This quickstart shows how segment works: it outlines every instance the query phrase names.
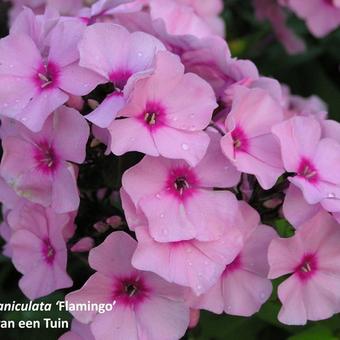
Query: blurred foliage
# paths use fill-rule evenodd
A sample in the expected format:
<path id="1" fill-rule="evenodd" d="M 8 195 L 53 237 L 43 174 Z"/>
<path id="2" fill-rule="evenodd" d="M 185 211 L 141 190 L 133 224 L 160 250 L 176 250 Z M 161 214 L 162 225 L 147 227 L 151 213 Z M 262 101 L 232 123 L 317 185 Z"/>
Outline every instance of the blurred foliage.
<path id="1" fill-rule="evenodd" d="M 268 23 L 260 23 L 256 21 L 250 0 L 225 0 L 225 9 L 223 16 L 227 24 L 227 39 L 233 55 L 242 58 L 251 59 L 257 66 L 262 74 L 273 77 L 290 86 L 293 93 L 305 96 L 317 94 L 329 105 L 330 116 L 340 121 L 340 87 L 339 76 L 340 54 L 340 29 L 321 40 L 314 39 L 308 32 L 304 24 L 293 15 L 289 15 L 289 24 L 306 41 L 308 48 L 303 54 L 292 56 L 288 55 L 277 40 Z M 217 316 L 207 312 L 202 312 L 199 325 L 193 330 L 188 332 L 184 338 L 188 340 L 222 340 L 229 339 L 250 340 L 254 339 L 269 340 L 275 339 L 304 340 L 329 340 L 340 339 L 340 316 L 335 316 L 329 320 L 308 323 L 305 327 L 296 327 L 281 325 L 276 318 L 280 307 L 276 294 L 276 287 L 283 279 L 274 281 L 273 295 L 257 314 L 249 318 L 221 315 Z M 135 163 L 139 159 L 133 153 L 119 158 L 112 155 L 103 158 L 104 149 L 101 145 L 94 148 L 88 147 L 88 161 L 80 168 L 79 183 L 82 189 L 80 213 L 77 219 L 78 230 L 71 243 L 81 236 L 93 236 L 98 245 L 105 238 L 106 234 L 95 233 L 92 224 L 114 214 L 121 214 L 120 202 L 115 193 L 119 190 L 121 173 Z M 17 287 L 20 276 L 6 257 L 0 255 L 0 303 L 16 301 L 21 302 L 28 301 Z M 38 330 L 13 329 L 9 330 L 0 329 L 0 340 L 15 340 L 23 337 L 27 340 L 34 340 L 38 338 L 52 340 L 63 334 L 64 330 L 46 329 L 42 328 Z M 72 290 L 79 288 L 92 273 L 87 264 L 87 255 L 70 253 L 68 271 L 75 281 L 75 285 Z M 54 319 L 60 318 L 70 320 L 70 315 L 58 312 L 55 307 L 52 312 L 47 314 L 37 312 L 27 313 L 23 312 L 5 313 L 0 312 L 0 320 L 42 320 L 45 316 Z M 7 12 L 9 5 L 0 0 L 0 36 L 7 35 Z M 283 218 L 275 221 L 274 225 L 279 234 L 284 237 L 292 236 L 292 228 Z M 69 290 L 63 290 L 38 301 L 53 302 L 62 299 Z M 97 195 L 98 190 L 104 188 L 103 197 L 99 202 Z"/>

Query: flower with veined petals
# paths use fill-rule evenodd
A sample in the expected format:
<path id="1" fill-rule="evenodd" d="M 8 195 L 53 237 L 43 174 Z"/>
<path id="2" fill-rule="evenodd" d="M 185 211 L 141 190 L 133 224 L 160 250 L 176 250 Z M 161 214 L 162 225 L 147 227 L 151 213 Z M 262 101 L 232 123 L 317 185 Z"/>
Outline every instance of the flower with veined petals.
<path id="1" fill-rule="evenodd" d="M 147 156 L 139 163 L 125 172 L 122 179 L 123 187 L 123 204 L 129 221 L 136 220 L 130 227 L 134 228 L 144 224 L 139 221 L 144 214 L 152 238 L 160 242 L 172 242 L 188 240 L 195 238 L 202 241 L 218 240 L 223 234 L 225 229 L 231 226 L 237 209 L 237 202 L 235 196 L 227 190 L 214 190 L 214 188 L 228 188 L 237 184 L 239 180 L 239 174 L 221 152 L 219 143 L 220 139 L 218 133 L 210 133 L 211 142 L 205 157 L 194 167 L 189 166 L 186 162 L 166 159 L 162 157 L 158 158 Z M 129 217 L 129 213 L 134 214 L 134 208 L 139 218 Z M 132 200 L 132 207 L 128 208 L 128 199 Z"/>
<path id="2" fill-rule="evenodd" d="M 69 100 L 69 94 L 80 96 L 87 94 L 103 81 L 103 78 L 88 70 L 78 65 L 79 57 L 77 45 L 82 36 L 85 26 L 76 19 L 58 22 L 50 35 L 48 55 L 43 55 L 31 37 L 23 33 L 12 33 L 8 36 L 0 40 L 0 81 L 7 84 L 0 88 L 0 109 L 3 116 L 12 118 L 21 122 L 34 132 L 41 130 L 46 118 L 56 109 Z"/>
<path id="3" fill-rule="evenodd" d="M 269 268 L 267 258 L 267 253 L 269 244 L 276 234 L 274 229 L 268 226 L 260 224 L 260 219 L 258 213 L 245 202 L 239 202 L 239 212 L 235 221 L 235 225 L 242 234 L 243 242 L 243 247 L 231 263 L 227 264 L 217 281 L 206 293 L 198 297 L 194 296 L 190 296 L 190 306 L 193 308 L 206 309 L 216 313 L 222 313 L 222 311 L 228 314 L 235 315 L 250 316 L 257 312 L 265 301 L 268 299 L 272 291 L 272 284 L 267 278 Z"/>
<path id="4" fill-rule="evenodd" d="M 63 230 L 69 220 L 69 214 L 56 214 L 49 207 L 47 209 L 35 204 L 28 203 L 22 208 L 16 212 L 20 215 L 13 219 L 14 223 L 10 223 L 13 233 L 9 242 L 12 253 L 12 260 L 17 270 L 24 275 L 19 282 L 19 286 L 25 295 L 32 300 L 49 294 L 58 289 L 69 287 L 72 285 L 72 281 L 66 272 L 67 255 L 67 251 L 63 235 Z"/>
<path id="5" fill-rule="evenodd" d="M 319 320 L 329 318 L 338 311 L 338 302 L 340 299 L 340 280 L 339 269 L 340 253 L 339 249 L 340 235 L 340 227 L 330 215 L 324 211 L 320 211 L 317 215 L 310 220 L 306 222 L 299 228 L 294 236 L 289 238 L 278 238 L 273 240 L 269 246 L 268 257 L 270 267 L 269 278 L 273 279 L 288 274 L 292 275 L 278 286 L 278 297 L 283 304 L 278 317 L 281 322 L 292 325 L 302 325 L 306 324 L 307 320 Z"/>
<path id="6" fill-rule="evenodd" d="M 62 107 L 49 117 L 41 131 L 35 134 L 20 124 L 16 124 L 16 132 L 12 131 L 13 135 L 4 136 L 2 141 L 4 153 L 0 166 L 0 172 L 8 184 L 12 186 L 19 195 L 29 200 L 47 207 L 51 205 L 56 212 L 62 213 L 76 210 L 79 204 L 79 197 L 75 173 L 73 167 L 68 161 L 81 163 L 85 160 L 86 143 L 89 136 L 89 128 L 84 118 L 74 109 Z M 73 134 L 76 129 L 77 134 Z"/>
<path id="7" fill-rule="evenodd" d="M 184 74 L 184 67 L 177 56 L 168 52 L 160 51 L 156 57 L 156 64 L 154 73 L 138 77 L 129 87 L 129 97 L 126 105 L 117 115 L 121 118 L 113 121 L 109 128 L 111 136 L 111 149 L 114 154 L 119 155 L 129 151 L 138 151 L 153 156 L 161 156 L 173 159 L 184 159 L 192 165 L 196 164 L 203 158 L 209 143 L 209 137 L 203 130 L 209 124 L 213 111 L 217 107 L 215 95 L 209 84 L 195 74 L 189 73 Z"/>
<path id="8" fill-rule="evenodd" d="M 117 112 L 124 107 L 125 101 L 122 91 L 130 77 L 136 73 L 144 71 L 151 70 L 154 66 L 154 59 L 157 52 L 165 49 L 162 43 L 151 35 L 141 32 L 130 33 L 122 26 L 109 23 L 99 23 L 88 27 L 85 31 L 84 36 L 79 46 L 80 54 L 80 65 L 93 71 L 103 77 L 114 86 L 115 91 L 107 96 L 101 104 L 91 113 L 86 118 L 101 128 L 107 128 L 116 116 Z"/>
<path id="9" fill-rule="evenodd" d="M 221 144 L 223 152 L 239 171 L 250 174 L 255 175 L 260 184 L 264 189 L 268 189 L 272 187 L 280 175 L 284 172 L 280 155 L 279 145 L 271 132 L 271 128 L 276 124 L 282 121 L 283 116 L 281 107 L 267 92 L 259 88 L 249 89 L 243 86 L 235 86 L 231 111 L 226 119 L 226 127 L 227 133 L 221 140 Z"/>
<path id="10" fill-rule="evenodd" d="M 91 250 L 89 257 L 89 265 L 97 271 L 89 279 L 81 289 L 67 295 L 66 300 L 70 303 L 86 303 L 90 301 L 94 303 L 114 303 L 113 310 L 98 315 L 95 311 L 77 311 L 71 312 L 78 321 L 85 323 L 91 323 L 91 329 L 95 339 L 100 340 L 122 339 L 137 340 L 143 339 L 156 340 L 161 338 L 161 334 L 166 334 L 165 338 L 171 340 L 179 339 L 185 332 L 189 323 L 189 309 L 184 303 L 184 290 L 179 286 L 168 283 L 154 274 L 149 272 L 137 271 L 131 264 L 131 257 L 137 245 L 135 241 L 124 232 L 118 231 L 110 234 L 101 245 Z"/>

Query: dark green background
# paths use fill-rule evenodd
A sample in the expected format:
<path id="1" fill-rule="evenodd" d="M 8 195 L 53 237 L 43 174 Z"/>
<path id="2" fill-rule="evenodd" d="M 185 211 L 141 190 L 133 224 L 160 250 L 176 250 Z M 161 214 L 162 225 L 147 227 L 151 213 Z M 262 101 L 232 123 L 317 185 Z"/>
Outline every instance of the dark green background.
<path id="1" fill-rule="evenodd" d="M 330 115 L 333 119 L 340 120 L 340 85 L 339 76 L 340 54 L 340 29 L 321 40 L 317 40 L 310 35 L 302 22 L 292 15 L 289 18 L 289 24 L 306 40 L 308 48 L 305 53 L 295 56 L 288 56 L 276 39 L 269 24 L 256 22 L 250 0 L 225 0 L 226 8 L 223 15 L 227 23 L 228 40 L 234 56 L 241 58 L 248 58 L 255 62 L 263 75 L 274 77 L 280 81 L 289 85 L 293 93 L 305 96 L 317 94 L 329 105 Z M 260 312 L 250 318 L 224 316 L 217 316 L 203 311 L 199 326 L 193 331 L 188 333 L 185 338 L 194 340 L 233 339 L 246 340 L 250 339 L 277 340 L 281 339 L 320 340 L 340 339 L 340 317 L 336 316 L 329 320 L 309 323 L 306 327 L 288 327 L 277 322 L 277 313 L 280 306 L 274 293 L 272 298 L 264 305 Z M 20 277 L 9 260 L 1 255 L 0 260 L 0 302 L 27 301 L 20 292 L 17 285 Z M 39 329 L 26 331 L 22 330 L 0 330 L 0 339 L 9 340 L 24 337 L 28 340 L 37 338 L 52 340 L 56 339 L 64 331 Z M 88 269 L 77 255 L 71 255 L 69 272 L 77 282 L 75 286 L 79 287 L 89 275 Z M 56 312 L 46 315 L 39 313 L 0 313 L 0 320 L 41 319 L 45 317 L 59 317 L 71 319 L 69 315 L 62 315 Z M 6 21 L 8 4 L 0 0 L 0 36 L 7 35 L 7 25 Z M 64 293 L 58 292 L 42 300 L 54 302 L 59 299 L 63 299 Z M 81 209 L 87 213 L 83 216 L 90 216 L 90 207 L 83 203 Z M 90 185 L 86 180 L 87 185 L 97 187 L 95 174 Z M 285 233 L 285 224 L 280 221 L 278 227 Z M 90 219 L 83 222 L 89 226 L 94 222 Z M 98 211 L 99 207 L 92 205 L 93 212 Z M 100 207 L 102 214 L 106 214 L 105 207 Z M 121 162 L 116 165 L 121 167 Z"/>

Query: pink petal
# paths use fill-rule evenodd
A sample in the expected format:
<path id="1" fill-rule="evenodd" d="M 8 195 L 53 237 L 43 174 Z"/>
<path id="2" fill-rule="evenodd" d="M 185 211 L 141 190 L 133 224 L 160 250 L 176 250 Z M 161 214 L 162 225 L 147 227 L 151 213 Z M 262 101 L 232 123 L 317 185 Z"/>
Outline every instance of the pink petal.
<path id="1" fill-rule="evenodd" d="M 158 156 L 159 152 L 156 147 L 153 139 L 149 131 L 142 122 L 137 119 L 133 118 L 129 118 L 125 119 L 114 120 L 108 129 L 112 138 L 111 143 L 111 148 L 112 152 L 116 155 L 121 155 L 129 151 L 138 151 L 153 156 Z"/>
<path id="2" fill-rule="evenodd" d="M 122 276 L 127 275 L 134 271 L 133 267 L 131 265 L 131 261 L 132 255 L 136 247 L 136 242 L 130 236 L 123 232 L 117 231 L 109 235 L 105 240 L 105 241 L 95 248 L 90 251 L 89 258 L 89 263 L 91 267 L 101 273 L 110 276 Z"/>
<path id="3" fill-rule="evenodd" d="M 62 213 L 74 211 L 78 208 L 80 200 L 76 180 L 73 173 L 72 174 L 72 169 L 65 167 L 61 167 L 54 175 L 53 179 L 52 196 L 52 208 L 58 213 Z"/>
<path id="4" fill-rule="evenodd" d="M 138 323 L 139 334 L 140 338 L 151 339 L 155 339 L 159 338 L 160 334 L 166 334 L 166 337 L 170 339 L 179 339 L 184 335 L 189 324 L 189 308 L 183 304 L 161 297 L 154 296 L 142 304 L 137 307 L 136 314 L 136 320 Z"/>
<path id="5" fill-rule="evenodd" d="M 204 131 L 198 132 L 189 132 L 182 130 L 178 130 L 167 126 L 163 126 L 152 133 L 154 140 L 155 144 L 160 154 L 164 157 L 174 159 L 182 159 L 187 161 L 190 165 L 195 166 L 204 156 L 207 150 L 210 140 L 208 135 Z"/>
<path id="6" fill-rule="evenodd" d="M 125 104 L 125 98 L 118 93 L 114 93 L 106 97 L 104 101 L 93 111 L 85 117 L 89 120 L 89 121 L 102 128 L 108 128 L 112 122 L 116 117 L 117 113 L 123 108 Z"/>
<path id="7" fill-rule="evenodd" d="M 81 116 L 79 112 L 73 109 L 65 107 L 62 107 L 57 110 L 53 118 L 53 127 L 54 129 L 53 144 L 57 150 L 58 154 L 65 160 L 71 161 L 76 163 L 80 163 L 84 162 L 86 155 L 86 144 L 90 134 L 89 127 L 85 119 Z M 76 128 L 77 133 L 74 132 Z"/>

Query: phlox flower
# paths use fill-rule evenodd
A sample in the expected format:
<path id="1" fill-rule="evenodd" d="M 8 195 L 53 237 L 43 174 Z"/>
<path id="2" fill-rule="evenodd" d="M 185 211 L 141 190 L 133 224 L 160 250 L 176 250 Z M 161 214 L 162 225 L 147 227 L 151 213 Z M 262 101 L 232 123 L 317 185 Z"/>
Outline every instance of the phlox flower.
<path id="1" fill-rule="evenodd" d="M 209 137 L 203 130 L 209 124 L 213 111 L 217 107 L 215 95 L 208 83 L 193 73 L 184 73 L 184 67 L 177 56 L 170 53 L 161 51 L 157 53 L 155 71 L 150 75 L 140 76 L 135 80 L 126 105 L 117 115 L 121 118 L 114 121 L 108 128 L 112 137 L 111 149 L 114 154 L 119 155 L 129 151 L 138 151 L 153 156 L 161 156 L 173 159 L 184 159 L 192 165 L 196 164 L 203 158 L 209 143 Z"/>
<path id="2" fill-rule="evenodd" d="M 39 133 L 34 134 L 19 123 L 15 134 L 3 137 L 2 144 L 4 151 L 0 166 L 0 172 L 6 182 L 12 186 L 17 194 L 29 200 L 47 207 L 51 205 L 55 211 L 61 213 L 76 210 L 79 204 L 79 197 L 76 182 L 76 174 L 70 162 L 81 163 L 85 160 L 86 144 L 89 134 L 89 128 L 85 120 L 76 110 L 63 106 L 50 116 Z"/>
<path id="3" fill-rule="evenodd" d="M 293 11 L 300 17 L 305 20 L 308 27 L 311 33 L 315 36 L 319 38 L 323 37 L 335 29 L 340 26 L 340 4 L 339 0 L 310 0 L 306 1 L 298 0 L 281 0 L 285 5 Z"/>
<path id="4" fill-rule="evenodd" d="M 46 209 L 41 206 L 27 203 L 27 205 L 18 211 L 20 215 L 15 218 L 16 223 L 9 225 L 14 231 L 10 239 L 10 245 L 12 252 L 12 260 L 15 267 L 23 276 L 19 282 L 19 286 L 25 295 L 32 300 L 49 294 L 58 289 L 64 288 L 72 286 L 72 281 L 66 272 L 67 256 L 67 251 L 63 235 L 63 229 L 69 221 L 69 214 L 57 214 L 48 208 Z"/>
<path id="5" fill-rule="evenodd" d="M 96 340 L 106 340 L 127 339 L 131 340 L 146 339 L 152 340 L 161 339 L 178 339 L 184 335 L 189 323 L 189 309 L 184 303 L 184 290 L 179 286 L 168 283 L 154 274 L 137 270 L 131 266 L 131 257 L 138 243 L 124 232 L 118 231 L 108 236 L 102 244 L 91 250 L 89 257 L 89 265 L 97 272 L 91 276 L 81 289 L 67 295 L 66 300 L 71 303 L 86 303 L 90 301 L 94 303 L 115 303 L 112 311 L 108 311 L 102 314 L 96 314 L 96 311 L 76 311 L 72 312 L 75 318 L 83 323 L 91 323 L 90 327 Z"/>
<path id="6" fill-rule="evenodd" d="M 130 33 L 122 26 L 109 23 L 98 23 L 88 27 L 85 31 L 84 36 L 79 46 L 80 54 L 80 65 L 95 72 L 104 78 L 107 82 L 112 84 L 115 90 L 92 112 L 86 118 L 101 128 L 107 128 L 115 118 L 118 111 L 124 107 L 125 101 L 122 90 L 131 76 L 138 72 L 150 70 L 154 65 L 155 54 L 159 51 L 165 49 L 162 43 L 152 36 L 142 32 L 138 32 Z"/>
<path id="7" fill-rule="evenodd" d="M 219 239 L 224 233 L 225 229 L 231 226 L 237 207 L 236 197 L 231 192 L 224 190 L 212 190 L 216 188 L 227 188 L 236 185 L 239 180 L 239 174 L 221 152 L 219 144 L 219 137 L 217 133 L 211 133 L 211 143 L 206 155 L 196 166 L 192 167 L 183 161 L 169 160 L 162 157 L 158 158 L 147 156 L 139 163 L 125 172 L 122 179 L 124 193 L 123 202 L 128 195 L 132 202 L 124 204 L 127 215 L 134 214 L 134 209 L 144 215 L 152 238 L 160 242 L 174 242 L 196 238 L 203 241 Z M 127 217 L 128 221 L 134 221 L 138 224 L 141 220 L 134 217 Z M 135 224 L 130 226 L 134 228 Z"/>
<path id="8" fill-rule="evenodd" d="M 243 246 L 233 261 L 225 266 L 223 271 L 215 284 L 204 294 L 198 297 L 192 295 L 190 299 L 190 306 L 193 308 L 210 310 L 215 313 L 225 313 L 233 315 L 250 316 L 257 312 L 265 301 L 270 297 L 272 290 L 272 284 L 267 278 L 269 267 L 267 259 L 267 255 L 268 247 L 271 241 L 276 235 L 275 230 L 268 226 L 261 224 L 259 214 L 245 202 L 239 202 L 239 211 L 235 223 L 242 235 L 243 242 Z"/>
<path id="9" fill-rule="evenodd" d="M 282 304 L 278 319 L 283 323 L 293 325 L 302 325 L 306 324 L 307 320 L 319 320 L 328 318 L 338 311 L 338 302 L 340 298 L 340 284 L 339 267 L 340 253 L 339 249 L 340 235 L 340 227 L 327 212 L 322 211 L 312 219 L 306 222 L 299 228 L 294 236 L 289 238 L 278 238 L 273 240 L 269 246 L 268 257 L 270 267 L 269 278 L 273 279 L 290 273 L 290 277 L 278 286 L 278 296 Z"/>
<path id="10" fill-rule="evenodd" d="M 331 138 L 322 138 L 322 130 L 319 122 L 311 117 L 294 117 L 286 121 L 273 127 L 273 132 L 278 138 L 280 142 L 283 162 L 286 171 L 293 174 L 288 178 L 291 183 L 302 191 L 304 198 L 308 204 L 313 204 L 320 203 L 325 210 L 332 212 L 340 212 L 340 160 L 338 155 L 340 154 L 340 144 L 335 140 Z"/>
<path id="11" fill-rule="evenodd" d="M 80 21 L 75 19 L 60 22 L 51 33 L 48 54 L 42 54 L 31 37 L 23 33 L 13 33 L 0 40 L 0 81 L 7 84 L 0 88 L 0 109 L 3 116 L 13 118 L 21 122 L 34 132 L 40 131 L 47 117 L 56 109 L 66 102 L 69 98 L 69 94 L 80 96 L 87 94 L 95 88 L 103 79 L 91 71 L 78 66 L 79 56 L 77 45 L 81 38 L 85 27 Z"/>
<path id="12" fill-rule="evenodd" d="M 276 124 L 282 121 L 282 110 L 280 105 L 265 91 L 259 88 L 249 89 L 243 86 L 236 86 L 234 89 L 234 96 L 232 104 L 231 111 L 227 117 L 225 122 L 227 134 L 221 140 L 222 149 L 227 158 L 234 164 L 239 171 L 250 174 L 255 175 L 261 186 L 265 189 L 271 188 L 275 183 L 279 176 L 284 172 L 281 161 L 279 144 L 271 132 L 271 128 Z"/>
<path id="13" fill-rule="evenodd" d="M 62 335 L 58 340 L 95 340 L 95 339 L 92 333 L 89 325 L 82 323 L 73 318 L 71 326 L 71 330 Z"/>
<path id="14" fill-rule="evenodd" d="M 207 291 L 211 286 L 215 284 L 227 264 L 231 263 L 235 258 L 242 246 L 242 238 L 239 232 L 236 228 L 226 228 L 225 232 L 218 240 L 205 242 L 194 239 L 174 242 L 157 242 L 150 236 L 146 227 L 139 226 L 135 230 L 138 242 L 137 247 L 132 259 L 133 266 L 139 269 L 153 272 L 170 282 L 191 288 L 197 296 Z"/>

